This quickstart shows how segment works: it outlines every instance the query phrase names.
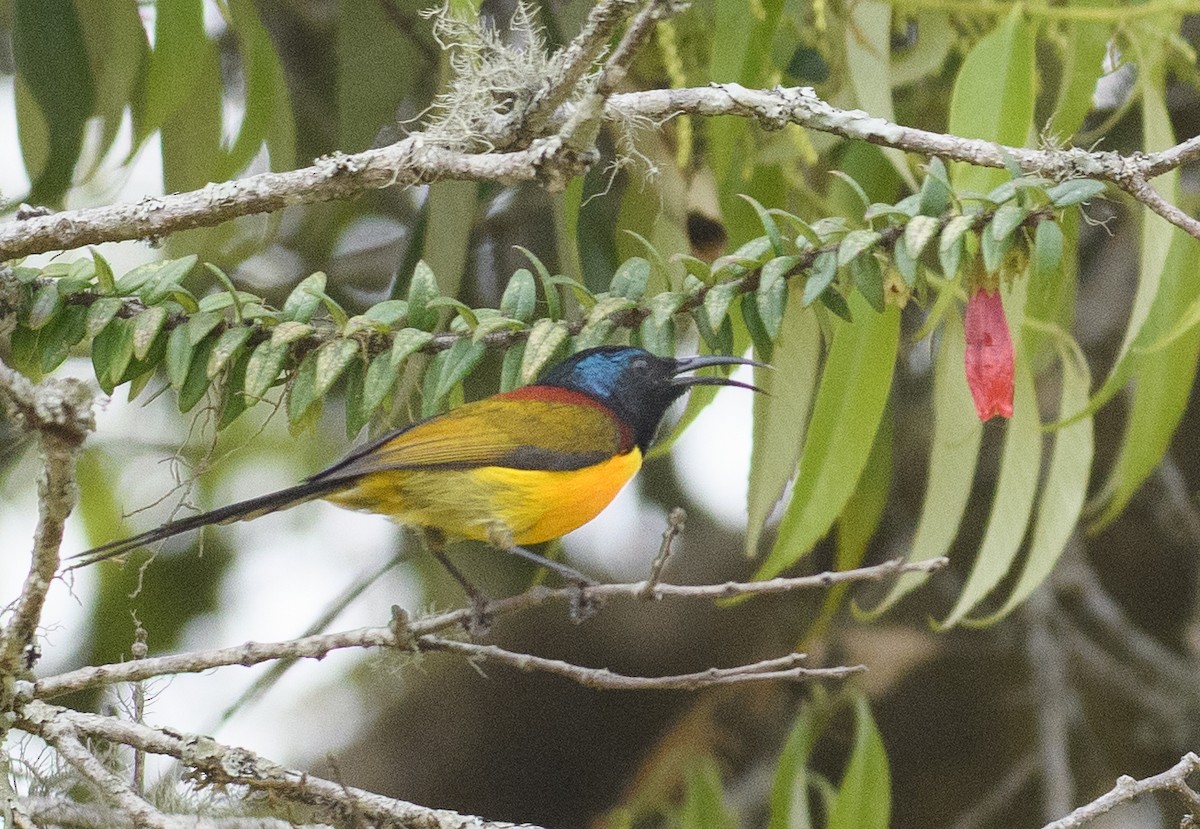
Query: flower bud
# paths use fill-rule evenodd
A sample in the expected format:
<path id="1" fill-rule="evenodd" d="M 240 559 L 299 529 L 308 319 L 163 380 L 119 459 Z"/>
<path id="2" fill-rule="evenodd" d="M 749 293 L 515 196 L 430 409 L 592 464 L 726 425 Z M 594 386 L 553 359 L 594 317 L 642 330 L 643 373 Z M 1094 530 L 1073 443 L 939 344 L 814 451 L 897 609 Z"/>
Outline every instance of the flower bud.
<path id="1" fill-rule="evenodd" d="M 964 329 L 966 343 L 965 362 L 965 374 L 980 421 L 985 421 L 996 415 L 1010 419 L 1013 413 L 1014 359 L 1013 345 L 999 292 L 990 293 L 983 288 L 975 288 L 967 302 Z"/>

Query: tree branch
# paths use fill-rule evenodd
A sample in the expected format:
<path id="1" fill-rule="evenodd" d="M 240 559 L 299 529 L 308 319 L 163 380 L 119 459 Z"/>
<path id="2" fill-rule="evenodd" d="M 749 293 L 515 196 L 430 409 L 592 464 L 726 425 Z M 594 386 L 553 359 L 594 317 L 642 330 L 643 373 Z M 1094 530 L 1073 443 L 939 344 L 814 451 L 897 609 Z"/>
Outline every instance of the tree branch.
<path id="1" fill-rule="evenodd" d="M 1044 829 L 1074 829 L 1110 811 L 1118 805 L 1130 801 L 1143 794 L 1156 791 L 1170 791 L 1181 797 L 1193 818 L 1200 814 L 1200 795 L 1187 784 L 1187 777 L 1200 770 L 1200 758 L 1194 753 L 1188 753 L 1172 768 L 1160 774 L 1140 781 L 1128 776 L 1121 777 L 1111 791 L 1088 804 L 1078 808 L 1069 815 L 1045 825 Z"/>
<path id="2" fill-rule="evenodd" d="M 59 554 L 65 522 L 76 501 L 75 456 L 88 432 L 94 428 L 91 393 L 85 384 L 75 379 L 49 379 L 37 386 L 0 361 L 0 406 L 27 429 L 37 432 L 42 459 L 42 469 L 38 479 L 39 519 L 34 538 L 29 571 L 6 626 L 0 634 L 0 677 L 13 677 L 30 670 L 25 651 L 33 644 L 46 596 L 59 565 Z M 7 695 L 7 683 L 0 682 L 0 710 L 6 707 L 3 697 Z"/>
<path id="3" fill-rule="evenodd" d="M 281 766 L 248 750 L 224 745 L 206 736 L 171 732 L 105 716 L 83 713 L 35 701 L 27 705 L 17 726 L 57 744 L 65 733 L 77 742 L 76 734 L 117 743 L 150 753 L 173 757 L 193 772 L 192 778 L 202 785 L 220 786 L 239 785 L 294 801 L 331 809 L 338 815 L 421 829 L 518 829 L 516 824 L 488 821 L 446 810 L 433 809 L 379 795 Z M 120 808 L 136 817 L 136 802 Z M 191 817 L 177 816 L 182 825 L 191 826 Z M 148 822 L 144 825 L 157 827 L 165 824 Z M 68 745 L 68 751 L 76 752 L 75 746 Z M 524 824 L 525 829 L 537 829 Z"/>
<path id="4" fill-rule="evenodd" d="M 320 659 L 332 651 L 350 648 L 404 648 L 414 644 L 420 648 L 420 638 L 449 628 L 469 624 L 475 609 L 461 608 L 410 621 L 404 626 L 369 627 L 266 643 L 249 642 L 232 647 L 146 658 L 134 661 L 87 667 L 37 681 L 22 692 L 29 698 L 47 699 L 97 686 L 150 679 L 157 676 L 203 672 L 213 668 L 237 665 L 250 666 L 279 659 L 313 658 Z M 892 561 L 864 568 L 758 582 L 699 585 L 651 584 L 650 599 L 683 598 L 710 601 L 727 598 L 789 592 L 798 590 L 829 587 L 839 583 L 873 581 L 908 572 L 934 572 L 947 564 L 945 558 L 915 563 Z M 598 604 L 605 599 L 641 599 L 649 581 L 564 588 L 534 587 L 519 595 L 489 602 L 482 610 L 489 616 L 518 612 L 553 602 L 580 601 Z"/>
<path id="5" fill-rule="evenodd" d="M 312 166 L 284 173 L 266 173 L 203 187 L 199 190 L 103 207 L 82 209 L 10 221 L 0 227 L 0 260 L 108 241 L 158 238 L 180 230 L 216 225 L 240 216 L 275 211 L 293 205 L 343 199 L 395 184 L 406 186 L 447 179 L 509 183 L 541 179 L 559 181 L 564 171 L 582 172 L 589 160 L 557 136 L 536 140 L 526 149 L 508 153 L 469 154 L 426 144 L 420 133 L 389 146 L 352 155 L 336 154 L 317 160 Z M 1079 148 L 1039 149 L 1012 147 L 899 125 L 858 110 L 842 110 L 827 104 L 808 87 L 751 90 L 736 84 L 719 84 L 708 87 L 613 94 L 604 105 L 603 119 L 627 125 L 642 120 L 662 121 L 681 114 L 750 117 L 769 130 L 790 124 L 912 152 L 999 169 L 1011 157 L 1024 171 L 1055 179 L 1086 177 L 1113 182 L 1186 232 L 1200 238 L 1200 225 L 1177 209 L 1147 194 L 1141 185 L 1147 180 L 1200 157 L 1200 138 L 1194 138 L 1162 152 L 1124 156 L 1113 152 L 1090 152 Z M 559 114 L 567 120 L 574 114 L 569 107 L 559 107 Z"/>
<path id="6" fill-rule="evenodd" d="M 44 739 L 73 767 L 83 776 L 99 788 L 105 797 L 120 811 L 130 816 L 136 826 L 152 829 L 181 829 L 185 825 L 180 818 L 164 815 L 135 793 L 124 780 L 111 771 L 82 743 L 76 731 L 64 718 L 48 717 L 39 723 L 38 735 Z"/>
<path id="7" fill-rule="evenodd" d="M 432 636 L 423 636 L 416 643 L 421 650 L 455 652 L 475 659 L 496 661 L 522 671 L 542 671 L 566 678 L 586 687 L 602 690 L 675 690 L 692 691 L 713 686 L 775 680 L 800 681 L 814 679 L 839 679 L 868 670 L 863 665 L 827 668 L 804 668 L 797 664 L 808 655 L 795 653 L 782 657 L 724 669 L 712 668 L 704 671 L 680 675 L 651 677 L 622 675 L 606 669 L 587 668 L 563 661 L 510 651 L 499 647 Z"/>

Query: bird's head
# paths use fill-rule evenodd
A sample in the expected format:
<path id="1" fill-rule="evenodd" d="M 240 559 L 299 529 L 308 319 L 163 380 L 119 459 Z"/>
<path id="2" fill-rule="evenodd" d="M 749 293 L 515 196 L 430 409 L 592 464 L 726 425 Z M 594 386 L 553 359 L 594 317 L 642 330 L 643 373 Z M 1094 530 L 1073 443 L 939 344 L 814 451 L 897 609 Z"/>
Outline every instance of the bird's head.
<path id="1" fill-rule="evenodd" d="M 759 366 L 764 365 L 738 356 L 711 355 L 682 358 L 662 358 L 640 348 L 616 346 L 602 346 L 582 351 L 551 368 L 538 384 L 560 387 L 586 394 L 602 403 L 633 430 L 636 443 L 645 453 L 666 410 L 690 387 L 696 385 L 735 386 L 761 392 L 757 387 L 721 376 L 694 375 L 680 376 L 685 372 L 709 366 L 745 364 Z"/>

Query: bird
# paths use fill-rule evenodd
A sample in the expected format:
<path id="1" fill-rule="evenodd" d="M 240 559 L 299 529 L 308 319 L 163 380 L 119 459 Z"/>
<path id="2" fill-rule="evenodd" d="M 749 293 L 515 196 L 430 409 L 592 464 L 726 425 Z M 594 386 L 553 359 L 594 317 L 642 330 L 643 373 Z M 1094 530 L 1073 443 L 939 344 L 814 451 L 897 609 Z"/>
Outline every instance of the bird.
<path id="1" fill-rule="evenodd" d="M 538 382 L 475 401 L 397 429 L 349 453 L 345 458 L 291 487 L 181 519 L 77 554 L 67 569 L 81 568 L 202 527 L 252 519 L 320 498 L 349 509 L 387 515 L 399 523 L 423 531 L 431 551 L 470 594 L 473 589 L 440 551 L 447 540 L 482 541 L 550 567 L 571 580 L 591 583 L 577 571 L 526 550 L 525 546 L 558 538 L 594 519 L 638 471 L 668 408 L 694 385 L 735 386 L 761 392 L 758 387 L 722 376 L 685 374 L 708 366 L 764 365 L 739 356 L 707 355 L 682 358 L 660 357 L 638 347 L 601 346 L 583 350 L 548 369 Z"/>

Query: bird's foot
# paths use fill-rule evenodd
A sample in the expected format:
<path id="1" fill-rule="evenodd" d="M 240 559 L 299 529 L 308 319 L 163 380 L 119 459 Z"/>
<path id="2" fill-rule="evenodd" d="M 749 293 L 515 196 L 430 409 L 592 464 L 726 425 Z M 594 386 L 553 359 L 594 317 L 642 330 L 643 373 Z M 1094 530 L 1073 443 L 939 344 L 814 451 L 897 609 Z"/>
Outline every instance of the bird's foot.
<path id="1" fill-rule="evenodd" d="M 591 618 L 601 609 L 603 602 L 601 598 L 590 593 L 588 589 L 598 584 L 590 579 L 585 581 L 577 581 L 571 585 L 571 591 L 569 597 L 568 614 L 571 621 L 576 624 L 580 624 Z"/>

